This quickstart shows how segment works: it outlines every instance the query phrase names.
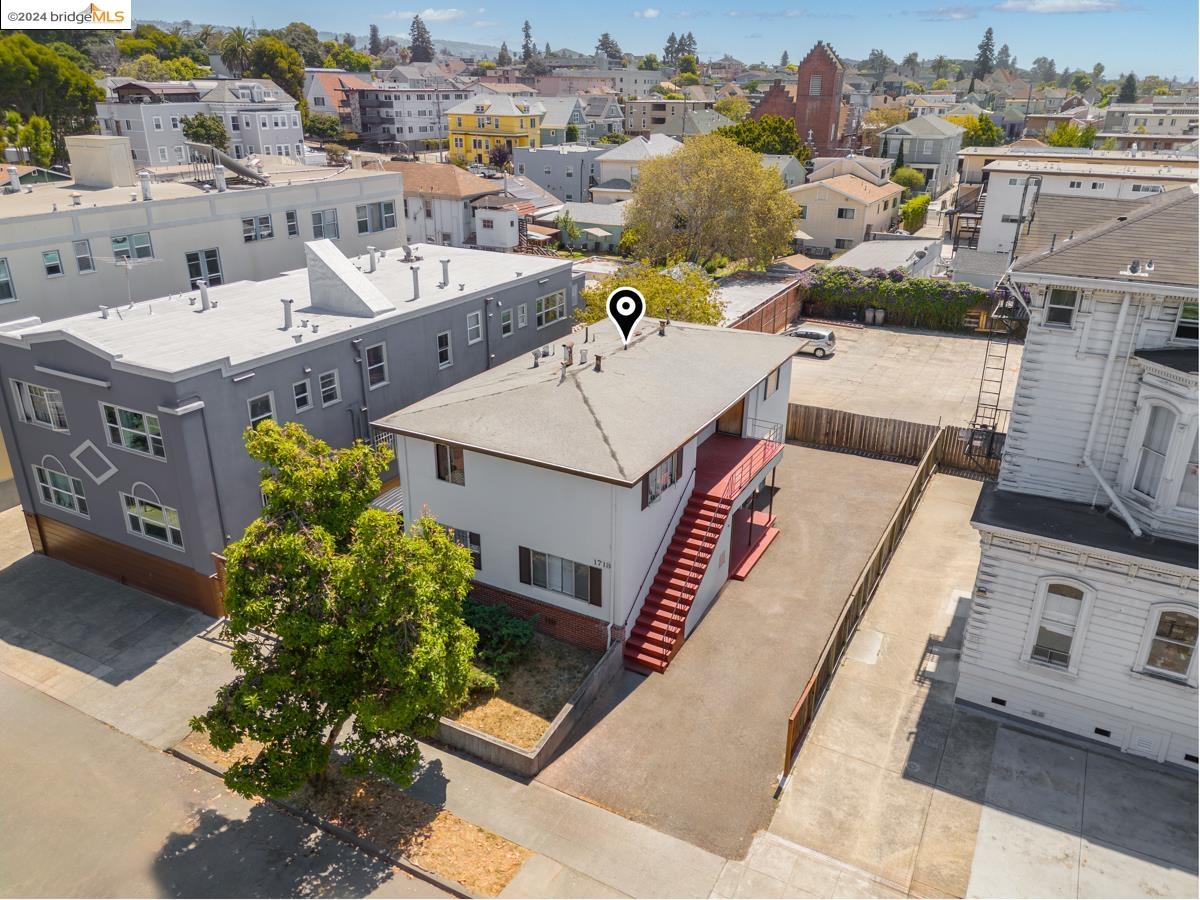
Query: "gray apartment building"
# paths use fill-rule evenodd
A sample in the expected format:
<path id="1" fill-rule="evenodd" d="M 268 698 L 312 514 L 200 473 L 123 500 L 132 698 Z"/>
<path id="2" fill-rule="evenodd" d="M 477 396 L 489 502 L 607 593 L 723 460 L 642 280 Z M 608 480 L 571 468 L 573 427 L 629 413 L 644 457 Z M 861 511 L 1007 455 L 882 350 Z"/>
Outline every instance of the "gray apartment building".
<path id="1" fill-rule="evenodd" d="M 374 438 L 369 423 L 499 363 L 544 347 L 552 351 L 570 331 L 582 281 L 566 260 L 423 245 L 349 260 L 328 239 L 306 243 L 307 267 L 260 282 L 236 282 L 44 323 L 35 318 L 0 324 L 0 363 L 4 401 L 0 421 L 35 549 L 213 614 L 220 613 L 214 556 L 261 512 L 258 466 L 244 450 L 243 430 L 265 418 L 298 422 L 334 447 Z M 386 490 L 400 490 L 401 473 L 392 468 Z"/>
<path id="2" fill-rule="evenodd" d="M 926 180 L 922 190 L 934 199 L 950 188 L 957 165 L 957 155 L 961 146 L 964 129 L 938 116 L 915 117 L 886 129 L 880 133 L 880 156 L 895 160 L 902 151 L 904 165 L 920 172 Z"/>
<path id="3" fill-rule="evenodd" d="M 587 146 L 579 144 L 565 144 L 560 146 L 514 149 L 512 162 L 516 176 L 525 176 L 558 199 L 567 202 L 587 202 L 590 198 L 590 188 L 599 183 L 599 169 L 595 160 L 611 149 L 612 145 Z"/>

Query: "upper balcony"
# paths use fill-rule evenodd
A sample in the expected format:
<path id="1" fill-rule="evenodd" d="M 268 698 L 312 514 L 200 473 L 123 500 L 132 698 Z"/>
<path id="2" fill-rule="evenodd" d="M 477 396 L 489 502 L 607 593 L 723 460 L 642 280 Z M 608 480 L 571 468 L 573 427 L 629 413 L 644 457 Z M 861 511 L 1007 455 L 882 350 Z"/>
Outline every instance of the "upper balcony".
<path id="1" fill-rule="evenodd" d="M 783 450 L 783 428 L 780 423 L 768 422 L 751 418 L 739 429 L 741 434 L 721 430 L 720 423 L 716 432 L 697 447 L 696 479 L 696 491 L 733 502 L 746 486 Z M 741 402 L 733 408 L 740 418 Z"/>

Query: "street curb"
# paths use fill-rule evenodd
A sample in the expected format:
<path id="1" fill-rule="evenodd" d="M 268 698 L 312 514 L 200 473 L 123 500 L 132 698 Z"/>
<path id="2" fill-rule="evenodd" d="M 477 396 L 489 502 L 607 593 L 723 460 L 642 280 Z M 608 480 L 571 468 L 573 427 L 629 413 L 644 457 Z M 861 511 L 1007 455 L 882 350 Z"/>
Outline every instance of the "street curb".
<path id="1" fill-rule="evenodd" d="M 352 845 L 364 852 L 436 887 L 462 900 L 475 900 L 478 896 L 471 893 L 462 885 L 452 880 L 444 878 L 382 848 L 341 827 L 337 826 L 302 808 L 277 798 L 262 797 L 264 801 L 307 822 L 334 837 Z M 211 763 L 177 747 L 170 747 L 164 752 L 213 776 L 223 778 L 224 772 Z"/>

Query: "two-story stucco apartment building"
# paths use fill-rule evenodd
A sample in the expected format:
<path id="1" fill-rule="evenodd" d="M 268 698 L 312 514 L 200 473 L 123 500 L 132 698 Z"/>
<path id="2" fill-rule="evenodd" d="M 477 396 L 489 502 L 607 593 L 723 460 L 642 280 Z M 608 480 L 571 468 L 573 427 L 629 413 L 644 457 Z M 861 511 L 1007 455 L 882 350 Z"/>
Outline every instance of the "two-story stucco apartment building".
<path id="1" fill-rule="evenodd" d="M 412 258 L 399 251 L 348 260 L 328 238 L 305 243 L 306 267 L 264 281 L 227 283 L 51 322 L 28 319 L 0 325 L 0 369 L 4 384 L 0 421 L 34 548 L 214 614 L 220 609 L 212 555 L 238 536 L 261 509 L 258 466 L 243 449 L 243 430 L 261 420 L 296 421 L 335 447 L 374 437 L 369 422 L 506 361 L 567 336 L 583 276 L 573 276 L 570 261 L 418 245 Z"/>
<path id="2" fill-rule="evenodd" d="M 960 663 L 957 698 L 1088 738 L 1131 753 L 1195 769 L 1197 765 L 1197 334 L 1197 187 L 1160 194 L 1137 208 L 1015 262 L 1009 274 L 1011 288 L 1029 308 L 1028 332 L 998 482 L 986 485 L 972 517 L 983 546 Z"/>
<path id="3" fill-rule="evenodd" d="M 406 515 L 411 519 L 427 508 L 439 522 L 456 530 L 476 555 L 476 596 L 538 618 L 537 626 L 563 639 L 599 649 L 624 638 L 626 659 L 635 666 L 661 672 L 728 579 L 775 536 L 769 510 L 755 504 L 778 461 L 787 409 L 791 361 L 799 343 L 793 338 L 679 323 L 643 322 L 625 348 L 609 323 L 602 322 L 560 344 L 555 355 L 536 364 L 520 357 L 374 422 L 378 429 L 395 434 Z"/>
<path id="4" fill-rule="evenodd" d="M 830 253 L 848 250 L 867 240 L 873 232 L 887 231 L 898 217 L 903 188 L 889 180 L 877 183 L 852 174 L 843 174 L 811 181 L 788 189 L 788 193 L 798 205 L 798 239 L 806 250 Z"/>
<path id="5" fill-rule="evenodd" d="M 936 115 L 914 117 L 880 132 L 880 156 L 896 160 L 902 155 L 904 165 L 921 173 L 925 180 L 921 190 L 935 199 L 952 186 L 964 129 Z"/>

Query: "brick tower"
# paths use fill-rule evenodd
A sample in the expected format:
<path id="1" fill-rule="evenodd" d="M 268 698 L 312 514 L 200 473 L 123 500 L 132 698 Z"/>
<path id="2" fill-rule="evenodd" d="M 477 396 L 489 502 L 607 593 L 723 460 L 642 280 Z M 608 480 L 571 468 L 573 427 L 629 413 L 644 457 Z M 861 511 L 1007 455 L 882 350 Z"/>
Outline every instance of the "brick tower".
<path id="1" fill-rule="evenodd" d="M 845 67 L 830 45 L 820 40 L 798 65 L 794 116 L 797 131 L 802 141 L 812 143 L 818 155 L 829 154 L 840 145 L 840 110 Z"/>

